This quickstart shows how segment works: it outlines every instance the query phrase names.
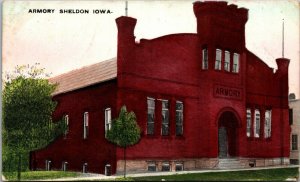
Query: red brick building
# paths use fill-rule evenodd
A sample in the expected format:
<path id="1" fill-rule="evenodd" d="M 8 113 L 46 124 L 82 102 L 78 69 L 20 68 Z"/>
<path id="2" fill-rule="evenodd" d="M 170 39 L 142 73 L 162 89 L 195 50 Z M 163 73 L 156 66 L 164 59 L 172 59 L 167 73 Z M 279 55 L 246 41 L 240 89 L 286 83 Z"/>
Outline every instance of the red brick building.
<path id="1" fill-rule="evenodd" d="M 53 115 L 54 121 L 64 117 L 68 123 L 69 127 L 68 133 L 50 144 L 47 148 L 31 153 L 31 169 L 46 168 L 104 173 L 106 164 L 111 165 L 113 173 L 123 170 L 123 149 L 114 146 L 105 139 L 105 131 L 110 128 L 112 118 L 116 117 L 122 105 L 126 105 L 128 110 L 134 111 L 137 117 L 137 122 L 142 130 L 141 139 L 137 145 L 127 148 L 127 169 L 131 171 L 147 171 L 186 170 L 207 168 L 262 166 L 288 164 L 290 144 L 289 139 L 290 132 L 288 102 L 288 70 L 289 60 L 284 58 L 275 59 L 279 69 L 275 71 L 245 47 L 245 27 L 248 17 L 248 10 L 234 5 L 229 5 L 225 2 L 194 2 L 193 7 L 197 23 L 197 33 L 185 33 L 168 35 L 149 40 L 143 39 L 135 43 L 134 31 L 137 19 L 129 17 L 120 17 L 116 19 L 118 31 L 118 47 L 117 58 L 99 63 L 52 78 L 51 81 L 60 84 L 52 99 L 58 101 L 58 107 Z"/>

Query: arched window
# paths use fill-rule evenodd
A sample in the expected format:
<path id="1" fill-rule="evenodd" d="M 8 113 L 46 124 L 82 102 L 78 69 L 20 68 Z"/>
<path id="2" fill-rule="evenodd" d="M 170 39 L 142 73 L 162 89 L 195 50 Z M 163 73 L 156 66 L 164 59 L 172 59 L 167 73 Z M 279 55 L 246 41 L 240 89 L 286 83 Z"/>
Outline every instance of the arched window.
<path id="1" fill-rule="evenodd" d="M 222 54 L 222 50 L 218 49 L 216 49 L 216 55 L 215 66 L 215 70 L 221 70 L 221 66 Z"/>
<path id="2" fill-rule="evenodd" d="M 66 129 L 64 133 L 65 139 L 67 134 L 68 134 L 69 130 L 69 116 L 67 115 L 64 116 L 64 120 L 66 128 Z"/>
<path id="3" fill-rule="evenodd" d="M 154 125 L 155 117 L 154 119 L 155 113 L 155 99 L 153 98 L 147 97 L 147 116 L 148 114 L 147 121 L 147 134 L 149 135 L 153 135 L 154 133 Z"/>
<path id="4" fill-rule="evenodd" d="M 271 119 L 272 111 L 270 110 L 266 110 L 265 113 L 265 128 L 264 130 L 265 138 L 270 138 L 271 136 Z"/>
<path id="5" fill-rule="evenodd" d="M 247 108 L 246 112 L 247 126 L 247 133 L 246 131 L 247 137 L 250 137 L 251 135 L 251 120 L 252 122 L 251 117 L 251 109 L 249 108 Z"/>
<path id="6" fill-rule="evenodd" d="M 224 66 L 224 70 L 230 72 L 230 52 L 229 51 L 225 51 L 225 57 Z"/>
<path id="7" fill-rule="evenodd" d="M 233 68 L 232 72 L 234 73 L 238 73 L 239 71 L 239 54 L 238 53 L 234 53 L 233 58 Z"/>

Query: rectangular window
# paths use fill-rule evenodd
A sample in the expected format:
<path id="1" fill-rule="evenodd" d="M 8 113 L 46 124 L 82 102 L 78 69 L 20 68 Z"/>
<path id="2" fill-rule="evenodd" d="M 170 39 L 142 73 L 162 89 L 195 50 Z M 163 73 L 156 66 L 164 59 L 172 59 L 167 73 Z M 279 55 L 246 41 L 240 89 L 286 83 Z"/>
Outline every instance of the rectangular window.
<path id="1" fill-rule="evenodd" d="M 220 49 L 216 49 L 216 57 L 215 66 L 215 70 L 221 70 L 221 66 L 222 52 Z"/>
<path id="2" fill-rule="evenodd" d="M 202 51 L 202 69 L 208 69 L 208 52 L 207 48 L 204 48 Z"/>
<path id="3" fill-rule="evenodd" d="M 64 162 L 66 161 L 62 162 L 62 171 L 67 171 L 68 163 L 69 162 Z"/>
<path id="4" fill-rule="evenodd" d="M 178 136 L 183 135 L 183 102 L 180 101 L 176 101 L 176 135 Z"/>
<path id="5" fill-rule="evenodd" d="M 170 171 L 170 164 L 168 163 L 163 163 L 162 166 L 162 171 Z"/>
<path id="6" fill-rule="evenodd" d="M 225 58 L 224 67 L 225 71 L 231 72 L 230 71 L 230 52 L 229 51 L 225 51 Z"/>
<path id="7" fill-rule="evenodd" d="M 111 129 L 111 108 L 106 108 L 105 111 L 105 136 L 107 132 L 107 131 Z"/>
<path id="8" fill-rule="evenodd" d="M 255 111 L 254 126 L 254 137 L 259 138 L 260 136 L 260 112 L 257 108 Z"/>
<path id="9" fill-rule="evenodd" d="M 181 163 L 176 163 L 175 167 L 175 171 L 183 171 L 183 164 Z"/>
<path id="10" fill-rule="evenodd" d="M 154 118 L 155 114 L 155 99 L 151 98 L 148 97 L 147 100 L 147 104 L 148 112 L 147 110 L 148 115 L 147 120 L 147 134 L 149 135 L 153 135 L 154 133 L 154 122 L 155 116 Z"/>
<path id="11" fill-rule="evenodd" d="M 249 137 L 251 136 L 251 109 L 247 108 L 246 114 L 247 124 L 247 133 L 246 131 L 247 137 Z"/>
<path id="12" fill-rule="evenodd" d="M 162 135 L 169 135 L 169 104 L 167 100 L 162 100 Z"/>
<path id="13" fill-rule="evenodd" d="M 67 134 L 68 134 L 69 130 L 69 116 L 67 115 L 64 116 L 64 120 L 66 128 L 66 129 L 64 133 L 65 139 Z"/>
<path id="14" fill-rule="evenodd" d="M 294 134 L 292 136 L 292 150 L 298 150 L 298 135 Z"/>
<path id="15" fill-rule="evenodd" d="M 233 59 L 233 68 L 232 72 L 237 73 L 239 72 L 239 54 L 235 53 L 234 52 Z"/>
<path id="16" fill-rule="evenodd" d="M 151 172 L 155 172 L 156 170 L 156 166 L 154 162 L 153 163 L 149 163 L 148 166 L 148 171 Z"/>
<path id="17" fill-rule="evenodd" d="M 82 171 L 83 173 L 87 173 L 88 171 L 88 167 L 87 169 L 88 165 L 89 164 L 85 163 L 83 165 Z"/>
<path id="18" fill-rule="evenodd" d="M 84 115 L 84 122 L 83 133 L 83 137 L 85 140 L 88 136 L 88 128 L 89 116 L 88 112 L 85 112 Z"/>
<path id="19" fill-rule="evenodd" d="M 272 114 L 271 110 L 266 110 L 265 113 L 265 125 L 264 132 L 265 138 L 270 138 L 271 136 L 271 112 Z"/>

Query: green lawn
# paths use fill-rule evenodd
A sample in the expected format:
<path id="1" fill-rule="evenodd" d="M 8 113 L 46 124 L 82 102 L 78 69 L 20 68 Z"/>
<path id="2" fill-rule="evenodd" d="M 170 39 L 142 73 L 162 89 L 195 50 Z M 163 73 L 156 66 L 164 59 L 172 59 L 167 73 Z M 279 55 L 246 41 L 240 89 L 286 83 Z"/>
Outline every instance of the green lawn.
<path id="1" fill-rule="evenodd" d="M 235 181 L 233 180 L 240 181 L 283 181 L 287 179 L 288 178 L 293 178 L 299 176 L 298 168 L 282 168 L 278 169 L 274 169 L 256 170 L 241 171 L 229 172 L 215 172 L 203 173 L 185 174 L 181 174 L 166 176 L 141 177 L 136 178 L 132 178 L 132 180 L 137 181 L 162 181 L 160 180 L 164 179 L 167 181 L 184 181 L 182 180 L 191 181 Z"/>
<path id="2" fill-rule="evenodd" d="M 49 179 L 53 179 L 67 177 L 77 177 L 81 175 L 81 173 L 75 172 L 54 171 L 27 171 L 21 173 L 21 180 L 32 180 Z M 17 180 L 17 172 L 3 172 L 4 175 L 7 180 Z"/>

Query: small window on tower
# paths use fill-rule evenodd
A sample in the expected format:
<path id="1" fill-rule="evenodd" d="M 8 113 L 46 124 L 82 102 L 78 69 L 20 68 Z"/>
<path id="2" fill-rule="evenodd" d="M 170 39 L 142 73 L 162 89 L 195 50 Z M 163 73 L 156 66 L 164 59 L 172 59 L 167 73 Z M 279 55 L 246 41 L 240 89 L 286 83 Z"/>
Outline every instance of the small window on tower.
<path id="1" fill-rule="evenodd" d="M 202 49 L 202 69 L 208 69 L 208 52 L 207 48 L 203 48 L 205 49 Z"/>
<path id="2" fill-rule="evenodd" d="M 220 49 L 216 49 L 216 57 L 215 66 L 215 70 L 221 70 L 221 66 L 222 52 Z"/>
<path id="3" fill-rule="evenodd" d="M 239 54 L 235 53 L 234 52 L 233 59 L 233 68 L 232 72 L 237 73 L 239 72 Z"/>
<path id="4" fill-rule="evenodd" d="M 231 72 L 230 71 L 230 52 L 229 51 L 225 51 L 225 58 L 224 67 L 225 71 Z"/>

